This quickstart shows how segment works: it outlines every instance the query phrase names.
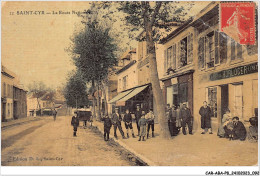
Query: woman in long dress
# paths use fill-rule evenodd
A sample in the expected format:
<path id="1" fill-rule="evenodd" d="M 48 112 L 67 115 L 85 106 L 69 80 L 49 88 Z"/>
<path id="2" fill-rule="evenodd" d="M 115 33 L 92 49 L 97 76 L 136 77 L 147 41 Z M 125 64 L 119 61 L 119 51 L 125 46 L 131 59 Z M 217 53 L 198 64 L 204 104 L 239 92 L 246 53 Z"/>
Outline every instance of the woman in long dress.
<path id="1" fill-rule="evenodd" d="M 221 138 L 227 137 L 226 135 L 225 137 L 225 132 L 224 128 L 227 124 L 232 118 L 231 114 L 229 109 L 227 110 L 226 111 L 226 112 L 223 116 L 221 124 L 218 130 L 218 134 L 217 135 Z"/>

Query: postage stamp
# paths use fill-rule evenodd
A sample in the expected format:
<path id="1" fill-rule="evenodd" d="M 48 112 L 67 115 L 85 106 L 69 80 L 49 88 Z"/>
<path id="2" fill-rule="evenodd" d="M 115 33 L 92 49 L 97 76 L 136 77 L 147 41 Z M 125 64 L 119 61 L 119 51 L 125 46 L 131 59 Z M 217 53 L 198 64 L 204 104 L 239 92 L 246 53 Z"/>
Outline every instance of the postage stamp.
<path id="1" fill-rule="evenodd" d="M 223 33 L 224 32 L 233 38 L 233 39 L 241 44 L 250 45 L 254 45 L 255 43 L 255 3 L 253 2 L 233 2 L 225 3 L 225 2 L 220 4 L 220 29 Z"/>

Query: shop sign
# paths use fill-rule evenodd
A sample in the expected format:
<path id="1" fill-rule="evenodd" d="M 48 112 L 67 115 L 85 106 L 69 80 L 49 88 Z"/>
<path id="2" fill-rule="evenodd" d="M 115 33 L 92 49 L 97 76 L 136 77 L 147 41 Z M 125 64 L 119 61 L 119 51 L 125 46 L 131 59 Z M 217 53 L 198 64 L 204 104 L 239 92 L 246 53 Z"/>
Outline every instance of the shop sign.
<path id="1" fill-rule="evenodd" d="M 241 66 L 233 68 L 226 70 L 225 70 L 215 73 L 210 74 L 210 80 L 213 81 L 223 79 L 239 76 L 250 74 L 258 72 L 258 63 L 252 63 L 254 64 L 244 65 L 246 66 Z"/>

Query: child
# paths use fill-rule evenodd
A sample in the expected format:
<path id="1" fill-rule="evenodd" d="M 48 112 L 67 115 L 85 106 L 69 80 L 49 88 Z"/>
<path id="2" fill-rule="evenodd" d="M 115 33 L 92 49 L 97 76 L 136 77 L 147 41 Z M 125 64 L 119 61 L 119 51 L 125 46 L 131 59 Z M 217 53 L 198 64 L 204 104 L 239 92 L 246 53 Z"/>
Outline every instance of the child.
<path id="1" fill-rule="evenodd" d="M 79 121 L 78 116 L 74 117 L 76 116 L 73 116 L 71 122 L 72 127 L 73 125 L 73 129 L 74 131 L 73 136 L 76 137 L 77 135 L 76 136 L 78 125 L 79 127 Z M 76 111 L 75 114 L 77 114 Z"/>
<path id="2" fill-rule="evenodd" d="M 127 138 L 129 138 L 129 127 L 132 133 L 132 137 L 135 138 L 134 131 L 133 133 L 132 121 L 132 117 L 130 113 L 129 114 L 129 109 L 126 109 L 126 114 L 125 114 L 123 119 L 125 123 L 125 127 L 127 131 Z"/>
<path id="3" fill-rule="evenodd" d="M 112 126 L 112 122 L 108 115 L 106 113 L 105 117 L 102 118 L 102 121 L 104 121 L 104 140 L 107 141 L 109 140 L 109 136 L 111 127 Z"/>
<path id="4" fill-rule="evenodd" d="M 142 140 L 145 141 L 146 129 L 146 122 L 145 115 L 145 111 L 142 111 L 142 115 L 139 121 L 138 120 L 138 124 L 140 128 L 140 133 L 139 140 L 137 141 L 141 141 L 141 136 L 142 138 Z"/>
<path id="5" fill-rule="evenodd" d="M 227 121 L 223 124 L 225 132 L 225 136 L 229 138 L 229 140 L 232 140 L 233 138 L 233 131 L 234 125 L 231 117 L 230 119 L 229 117 L 228 121 Z"/>
<path id="6" fill-rule="evenodd" d="M 154 121 L 155 117 L 154 116 L 153 111 L 151 108 L 150 110 L 146 115 L 147 125 L 148 123 L 147 132 L 147 140 L 149 137 L 149 133 L 151 127 L 152 130 L 152 137 L 154 137 Z"/>

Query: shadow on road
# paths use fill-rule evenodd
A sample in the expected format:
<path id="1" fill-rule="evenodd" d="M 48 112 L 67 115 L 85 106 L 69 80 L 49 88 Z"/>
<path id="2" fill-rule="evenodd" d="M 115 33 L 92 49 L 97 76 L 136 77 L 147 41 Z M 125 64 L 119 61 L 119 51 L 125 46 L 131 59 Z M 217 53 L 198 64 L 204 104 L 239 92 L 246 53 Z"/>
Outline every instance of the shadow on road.
<path id="1" fill-rule="evenodd" d="M 1 141 L 1 144 L 2 150 L 13 145 L 14 143 L 26 135 L 27 135 L 33 132 L 38 128 L 42 126 L 43 125 L 37 125 L 39 126 L 34 126 L 27 129 L 15 135 L 11 136 L 10 137 L 6 139 Z"/>

